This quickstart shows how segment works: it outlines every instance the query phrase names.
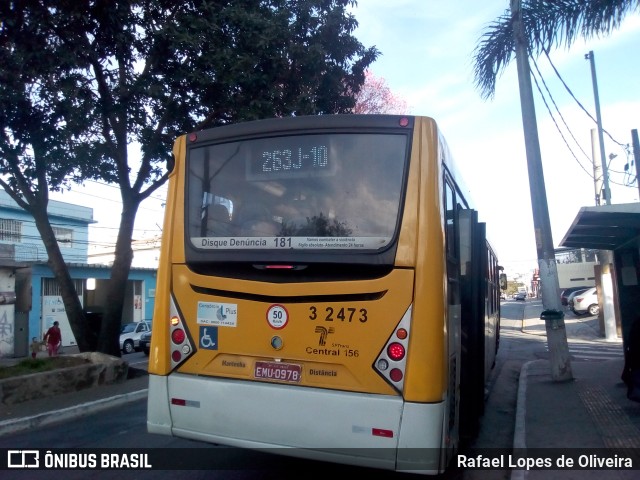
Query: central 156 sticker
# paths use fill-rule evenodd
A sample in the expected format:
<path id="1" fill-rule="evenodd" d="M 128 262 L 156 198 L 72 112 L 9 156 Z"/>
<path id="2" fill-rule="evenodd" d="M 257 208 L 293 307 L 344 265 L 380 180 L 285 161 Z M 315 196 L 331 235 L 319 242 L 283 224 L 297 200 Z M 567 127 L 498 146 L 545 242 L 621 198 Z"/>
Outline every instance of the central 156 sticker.
<path id="1" fill-rule="evenodd" d="M 283 305 L 277 304 L 273 304 L 267 311 L 267 320 L 270 326 L 275 329 L 281 329 L 285 327 L 288 322 L 288 313 L 286 309 Z"/>

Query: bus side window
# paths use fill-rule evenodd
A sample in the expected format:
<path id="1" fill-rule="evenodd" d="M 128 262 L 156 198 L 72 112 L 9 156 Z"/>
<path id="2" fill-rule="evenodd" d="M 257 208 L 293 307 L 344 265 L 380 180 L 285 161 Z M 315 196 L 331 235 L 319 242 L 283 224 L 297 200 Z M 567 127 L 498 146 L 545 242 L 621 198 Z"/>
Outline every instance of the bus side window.
<path id="1" fill-rule="evenodd" d="M 460 271 L 459 268 L 459 257 L 457 241 L 458 218 L 457 207 L 454 190 L 450 183 L 446 179 L 444 183 L 445 195 L 445 233 L 447 268 L 449 304 L 455 305 L 460 303 L 459 278 Z"/>
<path id="2" fill-rule="evenodd" d="M 455 200 L 453 190 L 449 184 L 445 181 L 445 213 L 446 231 L 445 235 L 446 239 L 446 251 L 447 257 L 453 259 L 457 257 L 456 250 L 456 215 Z"/>

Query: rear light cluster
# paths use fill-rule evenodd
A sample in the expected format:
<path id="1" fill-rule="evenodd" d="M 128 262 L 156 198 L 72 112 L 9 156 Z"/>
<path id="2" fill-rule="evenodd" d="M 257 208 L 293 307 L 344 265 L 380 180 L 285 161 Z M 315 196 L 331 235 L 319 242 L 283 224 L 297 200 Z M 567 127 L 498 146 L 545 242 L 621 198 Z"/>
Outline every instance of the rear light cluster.
<path id="1" fill-rule="evenodd" d="M 408 342 L 412 307 L 409 308 L 395 329 L 384 348 L 374 363 L 374 369 L 381 375 L 395 388 L 400 392 L 402 392 L 404 381 L 406 362 L 406 357 Z"/>
<path id="2" fill-rule="evenodd" d="M 171 362 L 171 369 L 175 368 L 195 352 L 186 331 L 185 325 L 180 316 L 177 309 L 173 298 L 171 298 L 170 313 L 170 340 Z"/>

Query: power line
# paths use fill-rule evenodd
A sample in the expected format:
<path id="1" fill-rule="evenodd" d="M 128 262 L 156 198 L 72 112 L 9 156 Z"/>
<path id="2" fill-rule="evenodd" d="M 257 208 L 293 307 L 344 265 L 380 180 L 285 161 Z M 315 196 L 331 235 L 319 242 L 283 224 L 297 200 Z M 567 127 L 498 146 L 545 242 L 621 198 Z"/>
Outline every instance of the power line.
<path id="1" fill-rule="evenodd" d="M 534 58 L 530 56 L 541 82 L 544 86 L 550 99 L 563 122 L 567 130 L 584 155 L 588 158 L 590 163 L 592 163 L 591 159 L 581 146 L 568 125 L 558 107 L 546 83 Z M 538 90 L 553 121 L 565 144 L 580 167 L 593 179 L 593 174 L 586 169 L 578 159 L 569 145 L 558 124 L 548 104 L 545 96 L 541 89 L 535 74 L 533 76 Z M 571 96 L 585 113 L 594 121 L 593 116 L 586 110 L 575 96 L 562 77 L 551 60 L 546 49 L 545 54 L 555 73 Z M 616 173 L 624 176 L 624 183 L 616 182 L 609 177 L 609 181 L 614 184 L 625 187 L 632 187 L 635 178 L 627 183 L 626 179 L 632 176 L 627 171 L 623 172 L 608 168 L 608 173 Z M 616 141 L 609 132 L 603 129 L 612 141 L 621 147 L 627 156 L 627 165 L 630 152 L 629 145 Z M 608 166 L 609 166 L 614 157 L 610 156 Z"/>
<path id="2" fill-rule="evenodd" d="M 545 96 L 540 87 L 537 76 L 533 74 L 533 79 L 545 105 L 563 141 L 578 164 L 587 174 L 591 178 L 593 178 L 593 174 L 589 172 L 579 160 L 568 143 L 557 122 L 553 114 Z M 549 96 L 565 126 L 580 149 L 586 156 L 586 154 L 577 141 L 560 112 L 549 90 L 546 85 L 535 60 L 534 56 L 530 56 L 541 82 L 544 84 Z"/>
<path id="3" fill-rule="evenodd" d="M 147 199 L 154 199 L 160 201 L 166 201 L 166 191 L 167 187 L 166 183 L 160 187 L 154 194 L 149 196 Z M 120 190 L 119 186 L 112 184 L 100 181 L 94 180 L 86 180 L 87 183 L 92 183 L 103 186 L 115 189 Z M 164 191 L 165 197 L 157 196 L 158 193 Z"/>
<path id="4" fill-rule="evenodd" d="M 575 100 L 578 105 L 587 115 L 593 122 L 597 124 L 597 121 L 588 111 L 582 104 L 575 96 L 562 77 L 551 60 L 547 50 L 543 49 L 546 57 L 557 76 L 571 97 Z M 603 130 L 609 137 L 613 142 L 624 148 L 625 148 L 625 145 L 615 140 L 612 136 L 607 130 L 603 128 Z"/>
<path id="5" fill-rule="evenodd" d="M 71 191 L 71 193 L 79 195 L 83 195 L 94 199 L 116 203 L 120 205 L 122 203 L 120 198 L 112 198 L 98 195 L 94 193 L 90 193 L 76 189 Z M 139 209 L 156 213 L 161 214 L 163 213 L 163 210 L 155 209 L 144 206 L 144 202 L 151 199 L 163 202 L 166 200 L 162 197 L 151 196 L 144 200 L 146 201 L 141 202 Z M 94 181 L 90 183 L 94 183 L 103 186 L 119 190 L 118 186 L 108 184 Z M 60 195 L 63 196 L 64 192 Z"/>
<path id="6" fill-rule="evenodd" d="M 115 246 L 116 241 L 108 242 L 101 240 L 82 240 L 75 238 L 70 242 L 77 245 L 100 246 L 110 247 Z M 75 233 L 77 233 L 78 223 L 51 222 L 51 227 L 56 228 L 69 228 Z M 87 239 L 90 235 L 89 228 L 94 228 L 113 231 L 115 236 L 119 230 L 119 228 L 111 227 L 100 227 L 92 225 L 88 225 L 87 234 Z M 10 219 L 35 228 L 35 220 L 24 218 L 20 219 L 12 218 Z M 41 235 L 20 234 L 20 237 L 27 240 L 42 241 Z M 148 229 L 134 229 L 134 232 L 138 232 L 140 235 L 150 230 Z M 157 234 L 161 235 L 162 231 L 160 230 Z M 0 219 L 4 219 L 4 217 L 0 217 Z M 141 238 L 139 241 L 145 240 Z"/>

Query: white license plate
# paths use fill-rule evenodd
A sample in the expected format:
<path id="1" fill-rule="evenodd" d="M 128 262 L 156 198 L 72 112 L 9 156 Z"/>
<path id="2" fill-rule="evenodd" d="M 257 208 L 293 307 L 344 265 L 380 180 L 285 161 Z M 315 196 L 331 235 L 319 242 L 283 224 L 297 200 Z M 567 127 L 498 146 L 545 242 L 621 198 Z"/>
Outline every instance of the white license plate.
<path id="1" fill-rule="evenodd" d="M 296 383 L 300 382 L 301 378 L 301 365 L 277 362 L 269 362 L 259 361 L 255 363 L 254 370 L 254 377 L 256 378 Z"/>

